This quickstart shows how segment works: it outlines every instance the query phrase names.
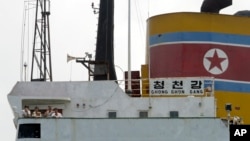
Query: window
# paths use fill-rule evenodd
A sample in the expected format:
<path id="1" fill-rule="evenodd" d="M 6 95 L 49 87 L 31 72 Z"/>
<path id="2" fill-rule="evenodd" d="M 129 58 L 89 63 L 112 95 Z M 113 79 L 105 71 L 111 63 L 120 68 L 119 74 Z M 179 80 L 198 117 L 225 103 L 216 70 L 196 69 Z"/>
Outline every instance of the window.
<path id="1" fill-rule="evenodd" d="M 40 130 L 41 132 L 40 124 L 21 124 L 19 125 L 18 138 L 39 138 L 41 137 L 41 133 Z"/>
<path id="2" fill-rule="evenodd" d="M 108 117 L 111 118 L 116 118 L 116 112 L 115 111 L 111 111 L 109 112 L 108 113 Z"/>
<path id="3" fill-rule="evenodd" d="M 179 116 L 179 112 L 177 111 L 170 111 L 170 118 L 178 118 Z"/>
<path id="4" fill-rule="evenodd" d="M 148 116 L 148 112 L 146 111 L 140 111 L 139 113 L 139 117 L 142 118 L 147 118 Z"/>

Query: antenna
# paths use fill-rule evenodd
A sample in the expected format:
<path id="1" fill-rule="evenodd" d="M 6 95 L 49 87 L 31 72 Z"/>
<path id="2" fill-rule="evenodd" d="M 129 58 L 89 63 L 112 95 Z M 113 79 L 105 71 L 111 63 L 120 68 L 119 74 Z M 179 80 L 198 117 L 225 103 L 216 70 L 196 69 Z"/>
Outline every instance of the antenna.
<path id="1" fill-rule="evenodd" d="M 46 80 L 52 81 L 52 74 L 51 59 L 51 55 L 50 36 L 49 22 L 50 8 L 50 0 L 37 0 L 36 5 L 35 25 L 34 33 L 33 48 L 32 58 L 31 75 L 31 81 L 48 81 Z M 34 73 L 38 71 L 37 78 L 34 78 Z"/>
<path id="2" fill-rule="evenodd" d="M 95 7 L 94 2 L 92 2 L 91 6 L 93 10 L 94 14 L 98 14 L 99 12 L 99 8 Z"/>

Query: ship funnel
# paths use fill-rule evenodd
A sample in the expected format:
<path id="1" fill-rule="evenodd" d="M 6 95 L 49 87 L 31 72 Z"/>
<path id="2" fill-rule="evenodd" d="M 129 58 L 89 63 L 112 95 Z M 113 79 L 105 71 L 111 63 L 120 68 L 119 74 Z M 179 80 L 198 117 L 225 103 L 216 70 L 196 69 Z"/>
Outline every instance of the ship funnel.
<path id="1" fill-rule="evenodd" d="M 219 13 L 220 10 L 231 5 L 232 5 L 232 0 L 204 0 L 201 7 L 201 12 L 217 13 Z"/>

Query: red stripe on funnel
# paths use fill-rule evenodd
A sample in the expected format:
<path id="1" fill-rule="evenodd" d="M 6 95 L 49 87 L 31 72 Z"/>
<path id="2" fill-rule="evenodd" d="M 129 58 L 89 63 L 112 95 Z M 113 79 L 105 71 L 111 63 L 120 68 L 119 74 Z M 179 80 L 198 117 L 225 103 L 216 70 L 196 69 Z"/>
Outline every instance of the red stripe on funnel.
<path id="1" fill-rule="evenodd" d="M 212 44 L 170 44 L 166 45 L 162 45 L 156 46 L 150 48 L 150 78 L 169 77 L 183 77 L 204 76 L 212 76 L 216 78 L 233 80 L 246 81 L 250 81 L 250 48 L 244 47 L 224 45 Z M 218 74 L 211 73 L 208 69 L 212 70 L 216 65 L 219 70 L 224 68 L 219 64 L 223 65 L 223 61 L 227 61 L 228 63 L 226 69 L 222 71 Z M 218 50 L 210 57 L 206 56 L 209 50 Z M 221 56 L 219 50 L 223 51 L 227 56 L 228 58 Z M 204 65 L 204 57 L 210 64 Z M 217 62 L 212 60 L 214 60 L 217 58 Z"/>

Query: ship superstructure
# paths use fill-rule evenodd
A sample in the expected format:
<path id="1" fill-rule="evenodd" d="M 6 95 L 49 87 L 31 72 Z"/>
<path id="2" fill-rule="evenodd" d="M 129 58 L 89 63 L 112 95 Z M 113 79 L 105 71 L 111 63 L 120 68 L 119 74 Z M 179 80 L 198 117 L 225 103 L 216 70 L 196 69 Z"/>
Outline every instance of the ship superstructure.
<path id="1" fill-rule="evenodd" d="M 218 118 L 216 116 L 215 100 L 213 96 L 203 96 L 199 97 L 191 96 L 181 97 L 177 98 L 173 97 L 132 97 L 125 93 L 115 81 L 93 81 L 91 82 L 22 82 L 17 83 L 12 91 L 8 96 L 9 101 L 15 116 L 14 122 L 17 128 L 17 140 L 34 140 L 39 139 L 43 141 L 50 140 L 60 141 L 67 140 L 104 140 L 102 138 L 120 140 L 136 140 L 140 139 L 151 140 L 165 140 L 167 136 L 171 140 L 183 140 L 187 135 L 191 135 L 191 138 L 185 140 L 198 140 L 204 137 L 213 136 L 213 140 L 228 140 L 229 134 L 227 125 Z M 61 118 L 43 117 L 37 118 L 26 118 L 22 117 L 22 106 L 29 105 L 30 109 L 34 109 L 37 105 L 42 113 L 44 113 L 48 105 L 59 109 L 64 116 Z M 176 135 L 172 136 L 173 132 Z"/>

